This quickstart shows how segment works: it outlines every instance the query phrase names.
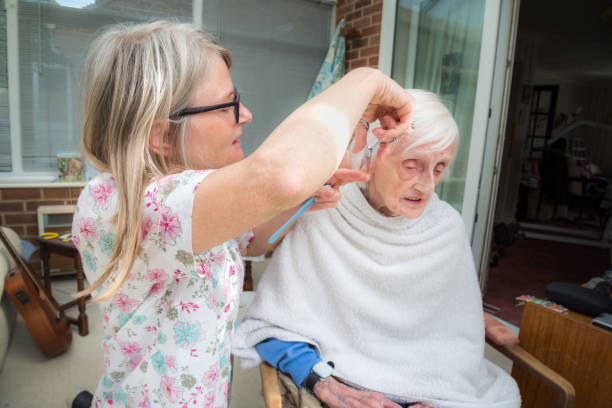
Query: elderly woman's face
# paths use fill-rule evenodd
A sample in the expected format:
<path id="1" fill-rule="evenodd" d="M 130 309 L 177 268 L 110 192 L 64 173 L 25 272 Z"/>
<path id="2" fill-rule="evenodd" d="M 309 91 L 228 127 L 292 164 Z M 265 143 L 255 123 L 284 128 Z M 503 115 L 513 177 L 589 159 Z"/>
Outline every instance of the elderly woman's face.
<path id="1" fill-rule="evenodd" d="M 385 216 L 403 216 L 409 218 L 417 218 L 423 213 L 431 196 L 443 173 L 450 163 L 454 154 L 455 144 L 442 151 L 433 152 L 426 146 L 421 146 L 402 155 L 394 154 L 380 155 L 376 162 L 375 168 L 370 180 L 367 193 L 370 204 Z"/>

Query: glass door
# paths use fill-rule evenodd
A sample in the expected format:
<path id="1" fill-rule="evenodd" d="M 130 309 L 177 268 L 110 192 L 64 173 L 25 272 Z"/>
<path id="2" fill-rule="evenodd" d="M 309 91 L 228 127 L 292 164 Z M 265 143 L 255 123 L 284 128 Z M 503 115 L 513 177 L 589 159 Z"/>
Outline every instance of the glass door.
<path id="1" fill-rule="evenodd" d="M 383 11 L 383 31 L 393 17 L 395 23 L 393 37 L 389 33 L 381 32 L 381 38 L 393 38 L 392 51 L 387 55 L 381 41 L 381 69 L 389 65 L 391 76 L 406 88 L 420 88 L 434 92 L 440 96 L 456 119 L 460 132 L 460 141 L 455 160 L 446 179 L 438 185 L 437 192 L 440 198 L 450 203 L 462 214 L 468 235 L 472 238 L 477 209 L 477 204 L 487 136 L 487 127 L 491 112 L 493 77 L 502 5 L 500 0 L 398 0 L 385 3 Z"/>

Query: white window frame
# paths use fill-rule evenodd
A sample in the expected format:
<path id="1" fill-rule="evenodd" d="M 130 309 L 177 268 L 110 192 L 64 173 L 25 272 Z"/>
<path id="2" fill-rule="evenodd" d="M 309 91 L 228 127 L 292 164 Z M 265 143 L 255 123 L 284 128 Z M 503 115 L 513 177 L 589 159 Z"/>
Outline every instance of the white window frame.
<path id="1" fill-rule="evenodd" d="M 44 187 L 61 185 L 65 187 L 84 186 L 87 182 L 56 182 L 57 173 L 52 171 L 46 172 L 30 172 L 24 170 L 22 156 L 22 136 L 20 94 L 18 20 L 18 0 L 5 0 L 7 26 L 7 65 L 9 89 L 8 93 L 10 138 L 11 148 L 11 172 L 0 172 L 0 188 L 5 187 Z M 203 0 L 192 0 L 193 14 L 193 25 L 202 26 Z"/>

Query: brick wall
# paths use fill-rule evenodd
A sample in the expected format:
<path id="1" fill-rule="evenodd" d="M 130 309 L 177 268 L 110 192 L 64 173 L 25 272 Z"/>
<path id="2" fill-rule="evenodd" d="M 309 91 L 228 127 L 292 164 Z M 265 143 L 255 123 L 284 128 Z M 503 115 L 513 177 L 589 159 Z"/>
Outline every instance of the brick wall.
<path id="1" fill-rule="evenodd" d="M 44 205 L 64 205 L 75 204 L 81 191 L 81 187 L 53 187 L 51 188 L 4 188 L 0 189 L 0 224 L 11 228 L 23 238 L 33 238 L 38 235 L 37 214 L 37 207 Z"/>
<path id="2" fill-rule="evenodd" d="M 346 68 L 347 72 L 355 68 L 364 66 L 373 67 L 378 67 L 379 48 L 382 16 L 382 6 L 383 0 L 338 0 L 336 12 L 336 24 L 344 17 L 347 28 L 353 28 L 359 32 L 360 36 L 353 38 L 347 38 L 346 45 Z"/>

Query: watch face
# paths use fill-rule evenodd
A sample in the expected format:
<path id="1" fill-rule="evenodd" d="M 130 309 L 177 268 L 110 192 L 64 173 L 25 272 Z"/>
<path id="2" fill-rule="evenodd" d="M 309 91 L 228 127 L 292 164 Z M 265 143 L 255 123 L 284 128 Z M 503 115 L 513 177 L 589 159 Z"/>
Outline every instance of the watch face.
<path id="1" fill-rule="evenodd" d="M 323 379 L 325 379 L 332 375 L 333 371 L 333 367 L 323 362 L 319 362 L 314 365 L 312 369 L 317 375 Z"/>

